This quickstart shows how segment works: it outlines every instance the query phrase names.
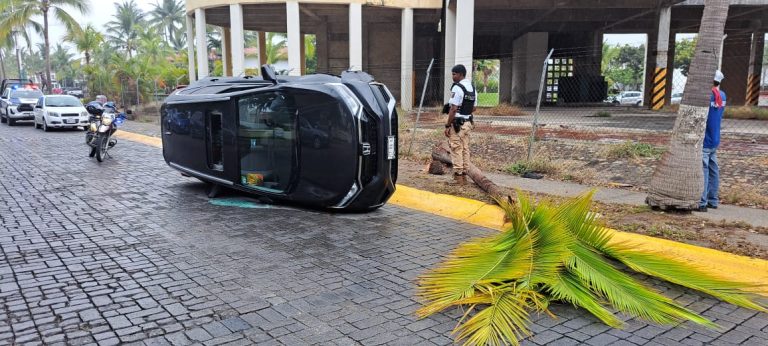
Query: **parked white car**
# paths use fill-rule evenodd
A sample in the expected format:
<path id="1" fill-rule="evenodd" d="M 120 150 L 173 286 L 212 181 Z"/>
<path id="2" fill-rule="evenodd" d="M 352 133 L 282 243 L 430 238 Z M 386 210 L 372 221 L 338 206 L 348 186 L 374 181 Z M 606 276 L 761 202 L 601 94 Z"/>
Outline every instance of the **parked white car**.
<path id="1" fill-rule="evenodd" d="M 34 118 L 35 128 L 41 128 L 46 132 L 53 128 L 72 128 L 83 127 L 85 130 L 89 124 L 89 115 L 80 100 L 73 96 L 67 95 L 46 95 L 39 98 L 34 111 Z"/>
<path id="2" fill-rule="evenodd" d="M 683 93 L 673 93 L 671 96 L 671 101 L 670 99 L 671 104 L 680 104 L 683 96 Z"/>
<path id="3" fill-rule="evenodd" d="M 624 91 L 617 95 L 614 100 L 612 104 L 619 105 L 632 105 L 641 106 L 643 102 L 643 93 L 639 91 Z"/>

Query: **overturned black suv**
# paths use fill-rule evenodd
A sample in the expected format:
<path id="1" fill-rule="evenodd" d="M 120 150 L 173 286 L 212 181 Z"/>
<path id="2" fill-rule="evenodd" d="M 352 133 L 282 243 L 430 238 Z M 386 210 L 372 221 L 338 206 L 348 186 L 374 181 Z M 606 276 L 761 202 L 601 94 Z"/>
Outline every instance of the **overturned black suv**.
<path id="1" fill-rule="evenodd" d="M 167 164 L 186 175 L 196 177 L 210 184 L 209 195 L 214 195 L 221 185 L 272 199 L 291 202 L 314 207 L 364 211 L 381 207 L 394 192 L 397 175 L 397 117 L 394 98 L 387 88 L 363 72 L 344 72 L 341 77 L 321 74 L 298 77 L 276 76 L 270 67 L 264 65 L 261 77 L 231 77 L 203 79 L 169 96 L 161 108 L 163 154 Z"/>

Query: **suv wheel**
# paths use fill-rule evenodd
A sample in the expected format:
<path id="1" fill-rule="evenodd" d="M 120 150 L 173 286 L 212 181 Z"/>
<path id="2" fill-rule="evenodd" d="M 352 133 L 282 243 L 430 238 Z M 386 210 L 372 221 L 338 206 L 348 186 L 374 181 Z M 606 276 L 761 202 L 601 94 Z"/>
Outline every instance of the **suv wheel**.
<path id="1" fill-rule="evenodd" d="M 5 113 L 6 115 L 8 111 L 7 108 L 4 114 L 0 114 L 0 123 L 6 123 Z"/>
<path id="2" fill-rule="evenodd" d="M 42 127 L 42 128 L 44 132 L 49 132 L 50 130 L 50 129 L 47 125 L 47 123 L 45 119 L 46 118 L 43 118 Z"/>

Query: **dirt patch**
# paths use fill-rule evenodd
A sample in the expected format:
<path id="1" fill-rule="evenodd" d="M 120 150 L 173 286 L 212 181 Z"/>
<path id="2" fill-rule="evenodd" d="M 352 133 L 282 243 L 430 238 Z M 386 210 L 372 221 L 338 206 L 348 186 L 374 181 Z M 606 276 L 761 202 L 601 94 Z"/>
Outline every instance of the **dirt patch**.
<path id="1" fill-rule="evenodd" d="M 646 191 L 654 171 L 669 140 L 669 134 L 646 132 L 639 133 L 615 131 L 601 131 L 547 126 L 537 129 L 531 160 L 551 168 L 547 175 L 547 179 L 576 182 L 590 186 L 607 187 L 623 186 L 634 191 Z M 721 176 L 721 198 L 723 203 L 756 208 L 768 209 L 768 158 L 765 154 L 768 149 L 768 136 L 748 136 L 724 135 L 718 154 Z M 473 161 L 482 171 L 507 174 L 520 171 L 514 167 L 527 160 L 527 156 L 531 129 L 523 126 L 498 126 L 478 121 L 472 139 Z M 424 113 L 421 117 L 410 155 L 405 156 L 416 161 L 428 159 L 432 148 L 437 143 L 445 140 L 442 125 L 444 121 L 443 116 L 433 113 Z M 403 117 L 400 128 L 400 151 L 406 154 L 411 145 L 413 123 L 411 117 Z M 614 155 L 622 146 L 631 149 L 630 155 Z M 651 154 L 637 156 L 637 152 Z"/>
<path id="2" fill-rule="evenodd" d="M 657 237 L 756 258 L 768 259 L 768 228 L 754 227 L 745 223 L 725 222 L 715 222 L 699 218 L 692 214 L 671 213 L 651 210 L 644 206 L 639 206 L 594 202 L 594 211 L 600 214 L 607 226 L 618 230 Z M 461 187 L 450 183 L 452 178 L 448 169 L 448 174 L 439 176 L 427 174 L 429 159 L 400 159 L 398 183 L 424 190 L 479 200 L 488 203 L 494 203 L 488 195 L 473 183 Z M 537 199 L 545 199 L 562 202 L 563 197 L 540 194 L 531 194 Z M 515 191 L 503 189 L 508 195 L 514 195 Z"/>

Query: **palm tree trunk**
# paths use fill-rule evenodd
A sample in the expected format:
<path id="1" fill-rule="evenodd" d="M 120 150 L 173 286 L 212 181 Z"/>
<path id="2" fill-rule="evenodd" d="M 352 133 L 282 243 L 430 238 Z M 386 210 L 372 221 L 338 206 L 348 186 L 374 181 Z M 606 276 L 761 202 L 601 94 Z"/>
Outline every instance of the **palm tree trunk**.
<path id="1" fill-rule="evenodd" d="M 44 32 L 45 49 L 44 47 L 45 52 L 46 76 L 46 80 L 45 87 L 46 91 L 50 93 L 52 84 L 51 77 L 51 70 L 50 51 L 49 36 L 48 13 L 48 1 L 43 0 L 43 5 Z"/>
<path id="2" fill-rule="evenodd" d="M 2 74 L 2 78 L 5 79 L 7 78 L 5 65 L 4 54 L 4 50 L 2 49 L 0 49 L 0 71 Z"/>
<path id="3" fill-rule="evenodd" d="M 683 99 L 680 106 L 670 142 L 669 148 L 664 154 L 652 178 L 646 203 L 652 207 L 683 209 L 697 209 L 703 188 L 702 149 L 710 99 L 709 97 L 714 75 L 717 68 L 720 44 L 722 39 L 729 6 L 729 0 L 706 0 L 699 32 L 699 38 L 691 65 Z"/>

